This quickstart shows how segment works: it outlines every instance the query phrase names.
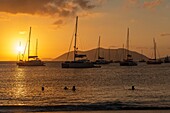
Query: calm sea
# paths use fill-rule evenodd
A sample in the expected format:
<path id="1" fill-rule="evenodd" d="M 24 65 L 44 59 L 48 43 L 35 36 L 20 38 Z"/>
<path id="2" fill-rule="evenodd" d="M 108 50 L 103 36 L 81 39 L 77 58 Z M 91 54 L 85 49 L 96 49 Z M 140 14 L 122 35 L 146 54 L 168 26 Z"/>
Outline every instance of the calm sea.
<path id="1" fill-rule="evenodd" d="M 93 110 L 113 110 L 136 109 L 170 109 L 170 64 L 152 65 L 147 65 L 144 63 L 140 63 L 139 66 L 131 67 L 121 67 L 117 64 L 102 65 L 102 68 L 80 69 L 62 69 L 59 62 L 46 62 L 46 66 L 42 67 L 17 67 L 15 62 L 0 62 L 0 112 L 7 111 L 21 110 L 28 111 L 45 111 L 43 112 L 52 111 L 75 111 L 80 110 L 84 111 Z M 76 86 L 76 91 L 72 91 L 72 86 Z M 68 86 L 68 90 L 64 90 L 64 86 Z M 131 86 L 135 86 L 135 90 L 131 90 Z M 42 87 L 44 87 L 44 91 L 42 91 Z"/>

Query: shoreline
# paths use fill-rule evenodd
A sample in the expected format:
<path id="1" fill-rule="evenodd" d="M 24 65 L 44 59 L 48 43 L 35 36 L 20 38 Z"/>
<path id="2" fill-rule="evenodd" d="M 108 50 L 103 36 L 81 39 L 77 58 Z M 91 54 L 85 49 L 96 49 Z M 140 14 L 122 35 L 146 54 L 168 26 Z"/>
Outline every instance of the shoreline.
<path id="1" fill-rule="evenodd" d="M 92 106 L 90 107 L 84 106 L 68 105 L 70 106 L 65 105 L 53 106 L 36 106 L 20 105 L 4 105 L 6 106 L 0 105 L 0 112 L 9 112 L 13 111 L 17 112 L 21 111 L 26 112 L 35 112 L 54 113 L 54 112 L 61 113 L 75 113 L 73 112 L 80 113 L 87 113 L 85 112 L 92 113 L 122 113 L 126 112 L 127 113 L 146 113 L 144 112 L 151 113 L 169 113 L 170 111 L 170 107 L 119 107 L 114 109 L 114 107 L 112 108 L 106 108 L 101 106 L 101 107 Z"/>

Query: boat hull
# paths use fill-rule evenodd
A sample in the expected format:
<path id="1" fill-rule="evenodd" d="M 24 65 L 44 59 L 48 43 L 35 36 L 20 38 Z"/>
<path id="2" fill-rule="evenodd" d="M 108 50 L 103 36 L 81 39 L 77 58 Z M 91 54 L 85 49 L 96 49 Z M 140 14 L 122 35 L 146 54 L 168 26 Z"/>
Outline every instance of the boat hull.
<path id="1" fill-rule="evenodd" d="M 160 61 L 148 61 L 145 63 L 150 64 L 154 64 L 152 65 L 157 64 L 162 64 L 162 62 Z"/>
<path id="2" fill-rule="evenodd" d="M 112 62 L 105 60 L 95 60 L 97 61 L 93 62 L 93 64 L 108 64 Z"/>
<path id="3" fill-rule="evenodd" d="M 164 63 L 170 63 L 170 61 L 164 61 Z"/>
<path id="4" fill-rule="evenodd" d="M 45 63 L 41 61 L 20 61 L 22 62 L 18 62 L 17 65 L 20 66 L 45 66 Z"/>
<path id="5" fill-rule="evenodd" d="M 120 66 L 137 66 L 137 63 L 133 61 L 122 61 L 121 63 L 120 61 Z"/>
<path id="6" fill-rule="evenodd" d="M 89 62 L 84 63 L 80 62 L 65 62 L 63 63 L 62 64 L 62 68 L 94 68 L 95 67 L 93 63 Z"/>

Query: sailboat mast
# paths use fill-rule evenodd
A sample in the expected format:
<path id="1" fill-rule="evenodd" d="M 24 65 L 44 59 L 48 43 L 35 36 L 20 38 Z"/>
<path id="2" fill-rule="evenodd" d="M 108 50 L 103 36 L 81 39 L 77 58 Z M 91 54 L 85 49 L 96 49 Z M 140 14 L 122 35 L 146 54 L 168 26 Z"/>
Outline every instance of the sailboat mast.
<path id="1" fill-rule="evenodd" d="M 127 58 L 128 60 L 129 52 L 129 27 L 127 30 Z"/>
<path id="2" fill-rule="evenodd" d="M 100 57 L 100 36 L 99 36 L 98 49 L 98 60 Z"/>
<path id="3" fill-rule="evenodd" d="M 156 45 L 155 38 L 153 38 L 154 48 L 154 55 L 156 61 Z"/>
<path id="4" fill-rule="evenodd" d="M 78 15 L 76 18 L 76 22 L 75 35 L 74 48 L 74 62 L 76 59 L 77 47 L 77 35 L 78 23 Z"/>
<path id="5" fill-rule="evenodd" d="M 75 33 L 75 37 L 74 50 L 74 62 L 76 59 L 77 47 L 76 48 L 77 44 L 76 45 L 77 41 L 77 35 L 78 23 L 78 17 L 77 15 L 76 20 Z"/>
<path id="6" fill-rule="evenodd" d="M 31 32 L 31 26 L 30 29 L 29 35 L 28 46 L 28 60 L 29 62 L 30 50 L 30 44 Z"/>

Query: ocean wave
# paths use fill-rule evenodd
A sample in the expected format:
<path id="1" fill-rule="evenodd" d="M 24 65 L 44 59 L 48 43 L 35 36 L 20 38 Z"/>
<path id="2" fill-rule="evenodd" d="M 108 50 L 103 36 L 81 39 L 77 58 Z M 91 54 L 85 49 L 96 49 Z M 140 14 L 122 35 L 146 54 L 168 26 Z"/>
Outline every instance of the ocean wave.
<path id="1" fill-rule="evenodd" d="M 149 104 L 150 105 L 146 104 L 137 102 L 126 102 L 116 101 L 114 102 L 104 102 L 84 104 L 68 105 L 61 105 L 43 106 L 25 105 L 2 105 L 1 104 L 0 109 L 1 107 L 0 112 L 12 112 L 16 111 L 31 112 L 46 112 L 63 111 L 89 111 L 106 110 L 170 110 L 170 106 L 156 106 Z"/>

